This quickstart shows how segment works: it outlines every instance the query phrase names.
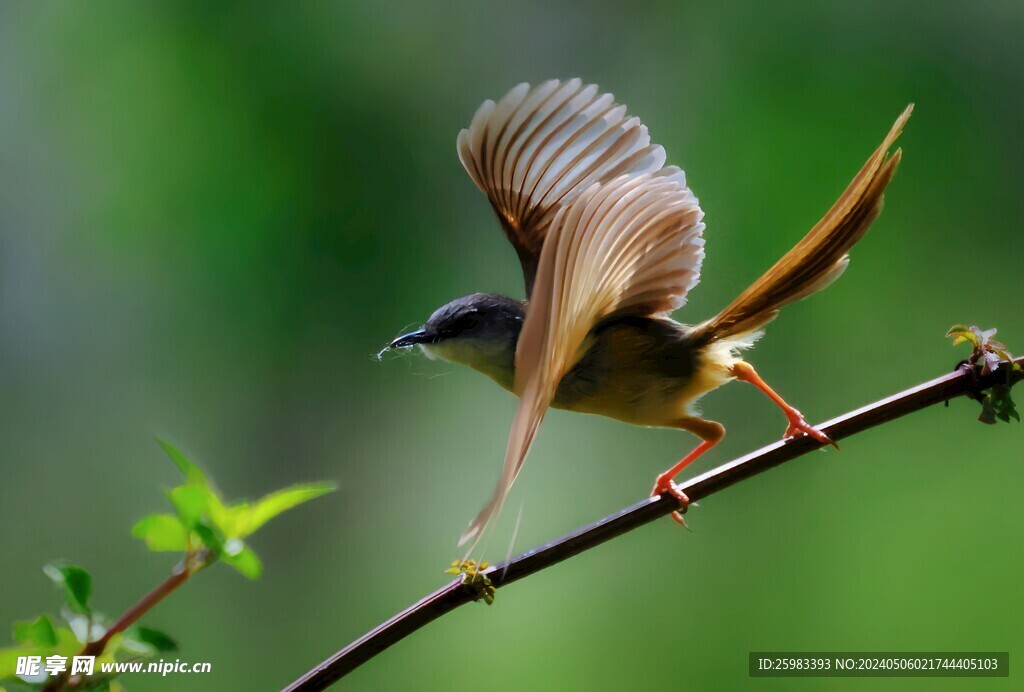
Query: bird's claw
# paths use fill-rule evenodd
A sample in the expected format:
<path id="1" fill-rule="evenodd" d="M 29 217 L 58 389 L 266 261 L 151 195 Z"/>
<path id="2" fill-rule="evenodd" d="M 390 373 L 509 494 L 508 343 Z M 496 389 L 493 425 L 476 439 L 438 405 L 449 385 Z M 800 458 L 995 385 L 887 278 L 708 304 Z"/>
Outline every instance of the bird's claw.
<path id="1" fill-rule="evenodd" d="M 672 512 L 671 516 L 674 521 L 685 528 L 690 529 L 684 518 L 683 514 L 691 503 L 687 495 L 681 490 L 675 482 L 670 479 L 663 479 L 659 477 L 651 493 L 651 497 L 666 494 L 672 495 L 679 503 L 680 509 Z"/>
<path id="2" fill-rule="evenodd" d="M 790 419 L 789 424 L 784 435 L 784 439 L 792 437 L 797 437 L 803 434 L 807 435 L 824 445 L 831 445 L 837 449 L 839 449 L 838 445 L 827 435 L 810 424 L 806 422 L 802 415 L 796 412 L 796 415 Z"/>

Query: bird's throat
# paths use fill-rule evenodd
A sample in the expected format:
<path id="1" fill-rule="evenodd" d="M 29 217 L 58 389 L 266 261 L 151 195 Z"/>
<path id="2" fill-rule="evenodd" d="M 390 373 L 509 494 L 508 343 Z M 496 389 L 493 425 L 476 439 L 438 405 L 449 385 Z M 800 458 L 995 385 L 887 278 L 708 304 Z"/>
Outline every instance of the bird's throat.
<path id="1" fill-rule="evenodd" d="M 511 339 L 496 341 L 490 340 L 485 342 L 472 339 L 458 339 L 422 346 L 428 355 L 468 366 L 486 375 L 507 390 L 512 391 L 514 379 L 514 368 L 516 340 Z"/>

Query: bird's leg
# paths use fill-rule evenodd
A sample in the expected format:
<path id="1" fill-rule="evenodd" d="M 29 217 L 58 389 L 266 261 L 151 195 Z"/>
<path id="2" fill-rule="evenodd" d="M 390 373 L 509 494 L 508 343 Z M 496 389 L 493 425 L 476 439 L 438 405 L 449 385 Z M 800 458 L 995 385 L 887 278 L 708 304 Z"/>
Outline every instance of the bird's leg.
<path id="1" fill-rule="evenodd" d="M 669 494 L 676 498 L 680 505 L 680 509 L 672 512 L 672 518 L 682 526 L 687 527 L 683 514 L 690 503 L 689 497 L 674 483 L 673 478 L 697 458 L 721 440 L 724 435 L 724 427 L 718 423 L 697 418 L 685 418 L 678 422 L 678 427 L 691 431 L 702 438 L 702 442 L 687 455 L 668 470 L 657 476 L 651 496 Z"/>
<path id="2" fill-rule="evenodd" d="M 801 412 L 789 404 L 765 382 L 761 378 L 750 364 L 740 360 L 731 367 L 730 373 L 737 379 L 751 384 L 759 389 L 781 408 L 788 420 L 788 425 L 783 438 L 805 434 L 823 444 L 831 444 L 838 449 L 837 445 L 825 434 L 806 422 Z"/>

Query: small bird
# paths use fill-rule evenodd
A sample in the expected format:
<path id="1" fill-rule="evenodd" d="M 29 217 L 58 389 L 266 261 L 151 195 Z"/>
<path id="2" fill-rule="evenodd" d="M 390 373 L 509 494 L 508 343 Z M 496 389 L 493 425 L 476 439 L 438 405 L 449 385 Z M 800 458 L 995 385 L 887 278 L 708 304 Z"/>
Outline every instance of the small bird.
<path id="1" fill-rule="evenodd" d="M 832 441 L 763 381 L 739 353 L 752 346 L 781 307 L 820 291 L 839 277 L 848 265 L 848 251 L 862 238 L 882 208 L 884 190 L 896 171 L 902 151 L 887 154 L 914 108 L 909 105 L 833 206 L 803 239 L 717 315 L 692 327 L 670 319 L 698 281 L 704 253 L 704 215 L 680 168 L 666 165 L 665 149 L 650 142 L 647 128 L 610 94 L 576 79 L 517 85 L 497 102 L 485 101 L 456 141 L 460 162 L 489 201 L 523 268 L 527 301 L 483 292 L 459 298 L 437 309 L 421 328 L 396 338 L 385 348 L 398 349 L 418 345 L 430 356 L 470 366 L 521 398 L 508 439 L 501 475 L 491 497 L 460 538 L 459 545 L 475 543 L 503 506 L 548 407 L 601 415 L 641 426 L 673 427 L 689 431 L 702 440 L 689 454 L 656 478 L 652 495 L 671 494 L 681 506 L 672 516 L 680 524 L 689 501 L 672 478 L 724 437 L 725 427 L 698 414 L 693 406 L 703 395 L 732 380 L 746 381 L 764 392 L 784 413 L 788 422 L 784 437 L 808 435 L 824 445 Z"/>

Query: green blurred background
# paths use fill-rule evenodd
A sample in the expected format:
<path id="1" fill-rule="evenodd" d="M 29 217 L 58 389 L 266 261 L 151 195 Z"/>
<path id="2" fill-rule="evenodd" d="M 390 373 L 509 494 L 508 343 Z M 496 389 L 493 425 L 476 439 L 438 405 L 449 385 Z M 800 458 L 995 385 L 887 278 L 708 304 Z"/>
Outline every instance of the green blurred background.
<path id="1" fill-rule="evenodd" d="M 414 357 L 374 360 L 384 342 L 453 297 L 481 290 L 521 295 L 519 268 L 488 207 L 456 161 L 454 138 L 484 98 L 497 98 L 516 82 L 578 75 L 616 93 L 685 170 L 707 214 L 705 278 L 679 319 L 698 322 L 729 301 L 817 221 L 910 100 L 918 107 L 901 142 L 906 155 L 881 216 L 842 280 L 815 299 L 788 308 L 749 359 L 812 420 L 825 419 L 947 371 L 964 355 L 942 339 L 956 321 L 997 327 L 1010 349 L 1024 350 L 1021 290 L 1024 7 L 1019 2 L 701 3 L 667 1 L 626 3 L 315 2 L 254 6 L 243 3 L 5 3 L 0 11 L 0 380 L 2 575 L 0 624 L 34 615 L 59 600 L 39 569 L 49 558 L 66 557 L 92 570 L 98 607 L 116 615 L 169 571 L 173 557 L 151 554 L 128 531 L 135 519 L 166 506 L 161 491 L 177 479 L 152 437 L 164 435 L 209 469 L 227 496 L 252 497 L 293 482 L 334 478 L 341 490 L 272 522 L 253 542 L 267 569 L 254 584 L 222 566 L 203 574 L 146 619 L 180 639 L 183 659 L 212 661 L 209 675 L 124 678 L 129 689 L 249 690 L 278 688 L 336 649 L 441 584 L 460 532 L 495 481 L 516 400 L 473 371 Z M 747 679 L 749 650 L 1009 650 L 1018 670 L 1024 655 L 1024 466 L 1021 425 L 981 426 L 976 403 L 958 400 L 861 435 L 713 497 L 690 515 L 692 534 L 665 519 L 500 592 L 494 607 L 463 607 L 369 663 L 345 681 L 350 689 L 557 688 L 848 689 L 848 680 Z M 523 515 L 515 548 L 524 549 L 639 499 L 655 475 L 695 444 L 692 436 L 555 411 L 549 415 L 486 557 L 504 558 L 519 507 Z M 734 384 L 704 399 L 703 410 L 730 432 L 697 466 L 700 471 L 778 438 L 784 419 L 754 388 Z M 972 689 L 969 680 L 858 680 L 859 689 Z M 985 687 L 1011 689 L 1019 673 Z"/>

